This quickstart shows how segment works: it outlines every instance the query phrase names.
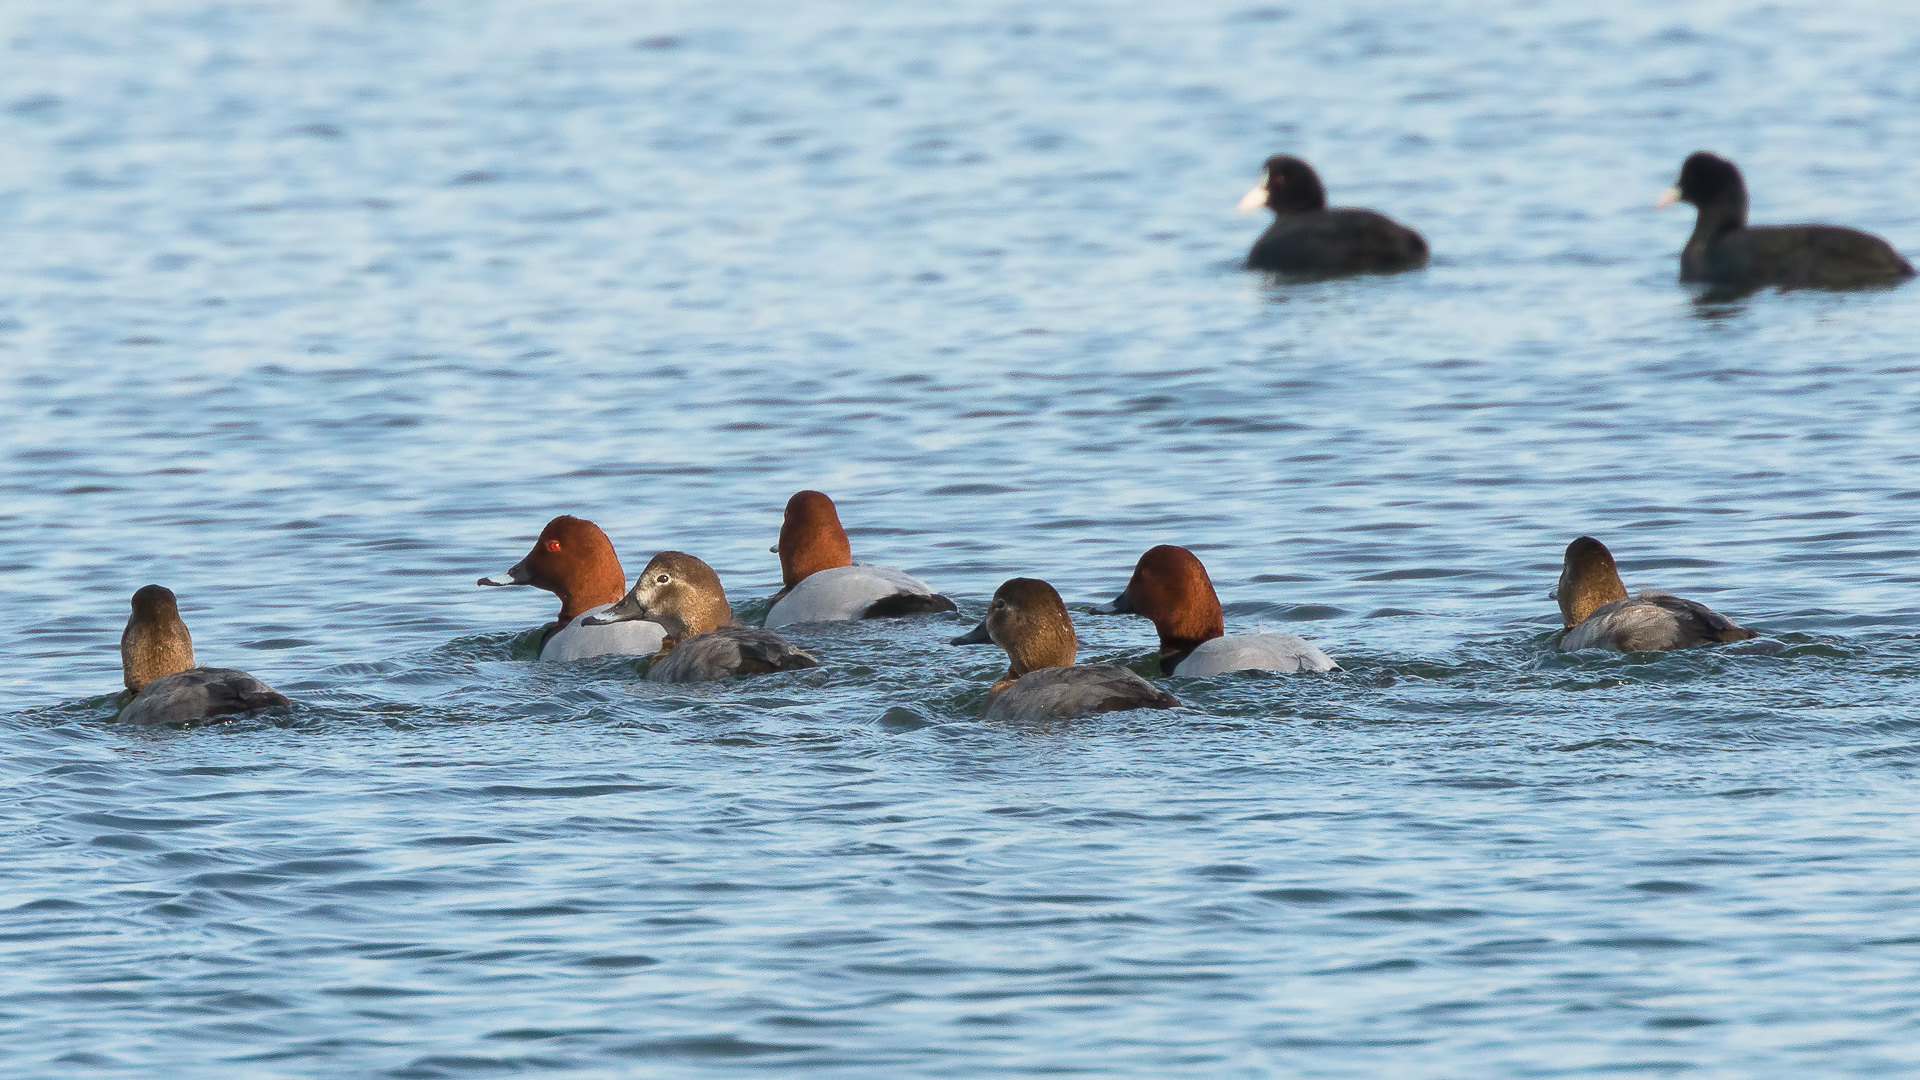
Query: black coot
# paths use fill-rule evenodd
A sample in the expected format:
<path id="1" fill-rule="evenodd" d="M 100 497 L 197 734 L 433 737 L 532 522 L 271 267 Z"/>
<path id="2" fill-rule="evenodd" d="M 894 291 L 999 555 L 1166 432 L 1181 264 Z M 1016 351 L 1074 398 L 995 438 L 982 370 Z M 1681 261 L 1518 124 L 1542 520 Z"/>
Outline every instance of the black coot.
<path id="1" fill-rule="evenodd" d="M 1748 198 L 1742 175 L 1733 163 L 1708 152 L 1696 152 L 1685 160 L 1677 184 L 1662 197 L 1660 206 L 1683 200 L 1698 208 L 1696 226 L 1681 254 L 1680 281 L 1706 283 L 1723 289 L 1748 290 L 1767 286 L 1842 289 L 1896 282 L 1914 275 L 1914 268 L 1881 238 L 1855 229 L 1827 225 L 1747 226 Z"/>
<path id="2" fill-rule="evenodd" d="M 1252 211 L 1264 205 L 1276 213 L 1275 221 L 1254 245 L 1245 262 L 1249 269 L 1316 276 L 1398 272 L 1423 268 L 1429 260 L 1428 246 L 1419 234 L 1372 210 L 1353 208 L 1328 208 L 1324 186 L 1311 166 L 1297 158 L 1280 154 L 1266 161 L 1262 181 L 1240 201 L 1239 210 Z"/>

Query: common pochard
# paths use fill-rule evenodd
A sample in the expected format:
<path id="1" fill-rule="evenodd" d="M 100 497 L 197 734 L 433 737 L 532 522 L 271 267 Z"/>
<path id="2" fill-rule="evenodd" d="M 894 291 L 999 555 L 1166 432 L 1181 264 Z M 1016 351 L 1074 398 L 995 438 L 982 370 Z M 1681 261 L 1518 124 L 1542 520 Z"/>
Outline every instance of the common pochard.
<path id="1" fill-rule="evenodd" d="M 664 627 L 667 635 L 646 675 L 653 682 L 706 681 L 814 667 L 818 661 L 771 630 L 732 624 L 732 612 L 717 575 L 706 562 L 683 552 L 667 551 L 655 555 L 626 596 L 606 610 L 586 617 L 587 625 L 620 625 L 623 620 L 649 620 Z"/>
<path id="2" fill-rule="evenodd" d="M 139 588 L 131 598 L 131 614 L 120 641 L 124 683 L 131 696 L 119 713 L 120 721 L 137 725 L 189 724 L 202 720 L 289 705 L 289 699 L 262 681 L 238 669 L 196 667 L 190 632 L 179 615 L 175 593 L 155 583 Z"/>
<path id="3" fill-rule="evenodd" d="M 548 522 L 528 555 L 504 573 L 478 579 L 478 586 L 530 585 L 558 595 L 562 606 L 555 622 L 545 629 L 538 658 L 544 661 L 572 661 L 607 655 L 650 655 L 658 650 L 666 631 L 656 623 L 635 620 L 611 625 L 586 625 L 583 618 L 620 601 L 626 591 L 625 577 L 612 543 L 596 523 L 564 514 Z"/>
<path id="4" fill-rule="evenodd" d="M 1704 605 L 1659 591 L 1647 591 L 1630 598 L 1609 549 L 1596 539 L 1582 535 L 1566 548 L 1558 589 L 1554 591 L 1567 629 L 1559 643 L 1560 650 L 1604 649 L 1622 652 L 1671 650 L 1709 643 L 1742 641 L 1758 636 Z"/>
<path id="5" fill-rule="evenodd" d="M 1159 635 L 1162 672 L 1167 675 L 1206 676 L 1241 670 L 1306 671 L 1320 672 L 1338 670 L 1338 665 L 1318 648 L 1295 634 L 1282 632 L 1225 636 L 1222 608 L 1205 567 L 1190 550 L 1176 546 L 1160 544 L 1142 555 L 1125 590 L 1111 603 L 1094 609 L 1098 613 L 1138 614 L 1152 621 Z"/>
<path id="6" fill-rule="evenodd" d="M 1065 605 L 1051 585 L 1035 578 L 1010 578 L 996 590 L 985 618 L 970 632 L 952 639 L 952 645 L 996 644 L 1007 653 L 1011 666 L 989 691 L 987 719 L 1022 722 L 1063 719 L 1110 711 L 1179 707 L 1179 701 L 1124 667 L 1108 664 L 1076 666 L 1077 638 Z"/>
<path id="7" fill-rule="evenodd" d="M 789 498 L 775 551 L 780 555 L 783 584 L 764 620 L 769 629 L 792 624 L 906 616 L 956 610 L 952 601 L 906 573 L 890 568 L 853 563 L 849 541 L 831 498 L 819 491 L 803 490 Z"/>

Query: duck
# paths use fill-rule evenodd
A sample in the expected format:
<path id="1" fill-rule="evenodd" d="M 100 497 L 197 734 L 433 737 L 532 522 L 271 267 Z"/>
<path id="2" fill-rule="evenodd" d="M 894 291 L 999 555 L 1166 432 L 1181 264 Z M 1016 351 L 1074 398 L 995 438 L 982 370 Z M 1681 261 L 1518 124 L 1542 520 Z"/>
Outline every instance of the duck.
<path id="1" fill-rule="evenodd" d="M 1895 283 L 1914 276 L 1915 268 L 1882 238 L 1853 228 L 1819 224 L 1776 226 L 1748 226 L 1748 193 L 1741 172 L 1731 161 L 1702 150 L 1685 159 L 1676 184 L 1661 195 L 1656 205 L 1663 208 L 1683 201 L 1697 207 L 1695 227 L 1680 255 L 1680 281 L 1747 291 L 1763 287 L 1843 289 Z"/>
<path id="2" fill-rule="evenodd" d="M 1222 607 L 1203 563 L 1188 549 L 1172 545 L 1158 545 L 1140 556 L 1127 587 L 1111 603 L 1094 608 L 1098 614 L 1137 614 L 1152 620 L 1160 638 L 1160 659 L 1163 675 L 1208 676 L 1243 670 L 1302 671 L 1322 672 L 1340 670 L 1338 664 L 1315 646 L 1295 634 L 1283 632 L 1225 636 Z"/>
<path id="3" fill-rule="evenodd" d="M 763 624 L 770 629 L 793 624 L 910 616 L 957 610 L 953 602 L 919 580 L 897 569 L 853 563 L 849 541 L 832 498 L 816 490 L 801 490 L 788 499 L 777 545 L 769 549 L 780 556 L 783 587 L 775 596 Z"/>
<path id="4" fill-rule="evenodd" d="M 1699 603 L 1653 589 L 1630 598 L 1619 576 L 1613 556 L 1602 542 L 1588 535 L 1574 539 L 1566 550 L 1558 588 L 1554 592 L 1562 614 L 1565 631 L 1558 645 L 1562 651 L 1603 649 L 1620 652 L 1663 651 L 1711 643 L 1744 641 L 1758 636 L 1755 631 L 1738 626 L 1727 617 Z"/>
<path id="5" fill-rule="evenodd" d="M 655 622 L 627 621 L 612 625 L 586 624 L 584 619 L 620 601 L 627 591 L 624 573 L 611 541 L 595 522 L 565 514 L 547 522 L 528 555 L 501 574 L 478 578 L 477 585 L 498 587 L 530 585 L 558 595 L 562 604 L 555 622 L 544 628 L 538 656 L 541 661 L 575 661 L 610 655 L 645 656 L 658 651 L 667 631 Z"/>
<path id="6" fill-rule="evenodd" d="M 1072 621 L 1057 591 L 1047 581 L 1016 577 L 1003 583 L 994 594 L 985 617 L 970 631 L 951 640 L 952 645 L 998 644 L 1011 660 L 1008 672 L 991 687 L 985 716 L 988 720 L 1027 722 L 1067 719 L 1098 713 L 1146 708 L 1164 709 L 1180 707 L 1179 701 L 1121 665 L 1076 665 L 1077 640 Z"/>
<path id="7" fill-rule="evenodd" d="M 290 705 L 289 699 L 264 682 L 238 669 L 196 666 L 191 636 L 179 614 L 176 594 L 163 586 L 149 583 L 131 596 L 131 614 L 120 641 L 124 682 L 129 697 L 118 713 L 119 721 L 137 725 L 181 725 Z"/>
<path id="8" fill-rule="evenodd" d="M 617 603 L 584 619 L 589 626 L 613 625 L 632 620 L 647 620 L 663 626 L 666 635 L 646 674 L 648 681 L 670 683 L 722 680 L 732 677 L 817 667 L 818 661 L 772 630 L 733 624 L 731 608 L 717 574 L 707 563 L 690 554 L 667 550 L 654 556 L 629 592 Z"/>
<path id="9" fill-rule="evenodd" d="M 1265 207 L 1273 211 L 1276 219 L 1255 243 L 1244 262 L 1248 269 L 1323 277 L 1370 273 L 1396 273 L 1424 268 L 1430 259 L 1428 245 L 1419 233 L 1374 210 L 1355 208 L 1328 208 L 1325 189 L 1313 167 L 1297 157 L 1276 154 L 1265 162 L 1260 182 L 1240 200 L 1237 210 L 1248 213 Z"/>

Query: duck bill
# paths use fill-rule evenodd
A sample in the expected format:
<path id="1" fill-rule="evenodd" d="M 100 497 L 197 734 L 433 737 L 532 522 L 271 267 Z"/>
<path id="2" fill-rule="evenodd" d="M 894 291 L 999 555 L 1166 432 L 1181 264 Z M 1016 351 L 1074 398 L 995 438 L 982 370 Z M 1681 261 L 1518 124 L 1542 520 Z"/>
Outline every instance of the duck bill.
<path id="1" fill-rule="evenodd" d="M 1096 614 L 1135 614 L 1136 611 L 1128 591 L 1124 591 L 1111 602 L 1107 604 L 1095 606 L 1091 611 Z"/>
<path id="2" fill-rule="evenodd" d="M 1247 192 L 1239 201 L 1236 208 L 1238 212 L 1253 212 L 1267 205 L 1268 191 L 1264 181 Z"/>
<path id="3" fill-rule="evenodd" d="M 1667 189 L 1661 193 L 1654 203 L 1655 209 L 1664 209 L 1673 205 L 1681 200 L 1681 192 L 1676 185 Z"/>
<path id="4" fill-rule="evenodd" d="M 582 618 L 581 625 L 605 625 L 627 621 L 645 621 L 650 619 L 651 613 L 644 603 L 640 601 L 634 593 L 630 593 L 604 611 Z"/>
<path id="5" fill-rule="evenodd" d="M 531 584 L 531 574 L 523 560 L 513 566 L 503 573 L 479 578 L 476 584 L 482 586 L 510 586 Z"/>
<path id="6" fill-rule="evenodd" d="M 993 644 L 987 627 L 987 623 L 984 618 L 976 627 L 964 634 L 950 640 L 950 645 L 958 646 L 963 645 Z"/>

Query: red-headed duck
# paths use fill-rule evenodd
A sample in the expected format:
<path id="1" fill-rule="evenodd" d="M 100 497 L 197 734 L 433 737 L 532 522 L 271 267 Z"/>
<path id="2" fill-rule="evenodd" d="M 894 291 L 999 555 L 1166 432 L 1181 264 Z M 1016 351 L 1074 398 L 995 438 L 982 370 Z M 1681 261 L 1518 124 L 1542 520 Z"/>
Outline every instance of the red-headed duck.
<path id="1" fill-rule="evenodd" d="M 683 552 L 667 551 L 655 555 L 626 596 L 606 610 L 586 617 L 588 625 L 619 625 L 624 620 L 650 620 L 664 627 L 667 635 L 646 675 L 653 682 L 692 682 L 815 667 L 818 661 L 770 630 L 732 624 L 732 612 L 716 572 L 704 561 Z"/>
<path id="2" fill-rule="evenodd" d="M 1882 238 L 1858 230 L 1828 225 L 1748 226 L 1748 196 L 1741 173 L 1733 163 L 1708 152 L 1696 152 L 1685 159 L 1676 185 L 1663 194 L 1656 205 L 1664 207 L 1683 200 L 1697 207 L 1696 225 L 1680 256 L 1680 281 L 1712 284 L 1728 290 L 1751 290 L 1766 286 L 1843 289 L 1897 282 L 1915 276 L 1914 268 Z"/>
<path id="3" fill-rule="evenodd" d="M 791 624 L 906 616 L 956 610 L 953 602 L 913 577 L 895 569 L 853 563 L 850 544 L 831 497 L 814 490 L 802 490 L 789 499 L 775 552 L 780 556 L 783 585 L 764 621 L 769 629 Z"/>
<path id="4" fill-rule="evenodd" d="M 1269 670 L 1285 672 L 1338 670 L 1338 665 L 1314 645 L 1289 632 L 1225 636 L 1222 608 L 1205 567 L 1191 551 L 1170 544 L 1150 548 L 1139 560 L 1126 588 L 1112 603 L 1094 609 L 1098 613 L 1138 614 L 1152 620 L 1158 632 L 1163 675 L 1206 676 L 1241 670 Z"/>
<path id="5" fill-rule="evenodd" d="M 1279 154 L 1266 161 L 1261 181 L 1242 198 L 1237 209 L 1246 213 L 1265 207 L 1274 211 L 1275 221 L 1256 242 L 1245 261 L 1249 269 L 1322 277 L 1367 273 L 1393 273 L 1423 268 L 1429 259 L 1428 245 L 1416 232 L 1373 210 L 1350 208 L 1328 208 L 1325 189 L 1313 168 L 1299 158 Z"/>
<path id="6" fill-rule="evenodd" d="M 1566 630 L 1559 644 L 1560 650 L 1604 649 L 1623 652 L 1672 650 L 1708 643 L 1742 641 L 1758 636 L 1704 605 L 1659 591 L 1645 591 L 1635 598 L 1628 595 L 1609 550 L 1599 540 L 1582 535 L 1566 548 L 1559 585 L 1555 592 Z"/>
<path id="7" fill-rule="evenodd" d="M 141 725 L 182 724 L 288 705 L 290 700 L 257 678 L 237 669 L 196 667 L 190 633 L 179 614 L 175 595 L 168 589 L 152 583 L 137 590 L 131 598 L 132 611 L 121 640 L 124 682 L 131 696 L 118 715 L 121 721 Z"/>
<path id="8" fill-rule="evenodd" d="M 1178 707 L 1179 701 L 1123 667 L 1108 664 L 1076 666 L 1077 638 L 1065 605 L 1051 585 L 1039 579 L 1014 578 L 997 588 L 985 618 L 971 632 L 952 639 L 952 645 L 998 644 L 1011 660 L 1008 672 L 990 690 L 986 718 L 1007 721 L 1031 721 L 1063 719 L 1110 711 Z"/>
<path id="9" fill-rule="evenodd" d="M 627 590 L 623 570 L 610 540 L 596 524 L 581 518 L 563 515 L 548 522 L 528 555 L 504 573 L 478 579 L 478 586 L 530 585 L 558 595 L 562 605 L 555 623 L 546 628 L 539 655 L 543 661 L 572 661 L 607 655 L 648 655 L 658 650 L 666 631 L 651 622 L 623 622 L 616 625 L 587 625 L 583 618 L 620 601 Z"/>

